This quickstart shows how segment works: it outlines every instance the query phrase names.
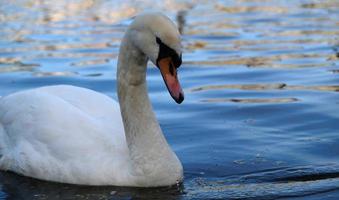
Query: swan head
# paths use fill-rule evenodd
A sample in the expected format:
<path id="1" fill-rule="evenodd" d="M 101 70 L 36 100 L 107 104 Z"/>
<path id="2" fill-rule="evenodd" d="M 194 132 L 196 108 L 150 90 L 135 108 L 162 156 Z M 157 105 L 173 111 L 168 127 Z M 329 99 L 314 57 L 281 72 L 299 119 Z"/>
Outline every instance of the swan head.
<path id="1" fill-rule="evenodd" d="M 162 14 L 157 12 L 153 12 L 151 13 L 146 13 L 136 16 L 133 22 L 130 26 L 129 29 L 133 43 L 152 63 L 158 67 L 169 92 L 173 99 L 179 104 L 184 100 L 184 94 L 180 85 L 177 74 L 177 70 L 180 66 L 182 62 L 182 50 L 180 34 L 176 26 L 169 18 Z"/>

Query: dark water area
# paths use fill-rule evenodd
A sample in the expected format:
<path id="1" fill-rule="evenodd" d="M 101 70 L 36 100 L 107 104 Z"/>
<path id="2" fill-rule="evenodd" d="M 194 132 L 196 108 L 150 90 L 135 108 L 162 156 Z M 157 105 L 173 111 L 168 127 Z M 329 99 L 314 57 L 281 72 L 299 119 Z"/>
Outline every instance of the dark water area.
<path id="1" fill-rule="evenodd" d="M 185 180 L 181 186 L 147 189 L 136 188 L 79 186 L 46 182 L 20 176 L 10 172 L 0 172 L 0 199 L 297 199 L 339 199 L 339 0 L 255 1 L 193 1 L 92 1 L 88 0 L 54 1 L 40 1 L 20 0 L 15 1 L 0 1 L 0 96 L 35 87 L 59 84 L 70 84 L 88 88 L 104 93 L 116 99 L 116 66 L 120 40 L 133 15 L 148 9 L 161 10 L 178 24 L 183 36 L 183 64 L 179 71 L 179 77 L 185 92 L 185 101 L 179 106 L 169 96 L 158 69 L 150 64 L 148 75 L 149 94 L 159 121 L 167 139 L 184 166 Z"/>

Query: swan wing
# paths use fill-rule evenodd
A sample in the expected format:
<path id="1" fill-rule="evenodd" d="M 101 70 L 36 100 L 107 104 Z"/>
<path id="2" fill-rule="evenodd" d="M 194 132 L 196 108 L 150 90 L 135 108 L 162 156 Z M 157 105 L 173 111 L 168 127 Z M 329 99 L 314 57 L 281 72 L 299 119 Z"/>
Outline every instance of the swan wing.
<path id="1" fill-rule="evenodd" d="M 104 95 L 88 89 L 71 86 L 51 86 L 15 93 L 0 99 L 0 142 L 0 169 L 8 170 L 42 179 L 62 182 L 92 184 L 104 184 L 108 182 L 107 177 L 111 177 L 115 170 L 121 173 L 127 163 L 126 159 L 128 152 L 119 106 L 117 102 Z M 119 179 L 119 174 L 114 178 Z"/>

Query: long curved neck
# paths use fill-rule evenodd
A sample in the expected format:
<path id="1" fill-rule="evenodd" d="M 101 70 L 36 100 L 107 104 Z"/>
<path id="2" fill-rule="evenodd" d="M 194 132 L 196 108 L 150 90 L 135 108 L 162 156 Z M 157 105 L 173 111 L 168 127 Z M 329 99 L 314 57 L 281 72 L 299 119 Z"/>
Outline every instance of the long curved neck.
<path id="1" fill-rule="evenodd" d="M 130 157 L 132 161 L 135 176 L 152 176 L 152 174 L 157 173 L 154 169 L 165 169 L 165 171 L 167 166 L 159 166 L 162 165 L 168 165 L 168 161 L 177 164 L 178 159 L 168 145 L 163 135 L 160 127 L 154 113 L 148 96 L 146 80 L 147 57 L 129 41 L 129 35 L 126 35 L 123 40 L 120 48 L 120 52 L 118 62 L 117 78 L 118 82 L 118 95 L 122 117 L 124 125 L 127 143 L 128 144 Z"/>

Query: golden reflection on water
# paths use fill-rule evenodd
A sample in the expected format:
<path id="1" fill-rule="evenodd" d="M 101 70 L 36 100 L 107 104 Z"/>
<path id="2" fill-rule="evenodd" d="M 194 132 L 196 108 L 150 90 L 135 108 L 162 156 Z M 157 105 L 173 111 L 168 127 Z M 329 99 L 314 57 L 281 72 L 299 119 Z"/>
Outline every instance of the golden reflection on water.
<path id="1" fill-rule="evenodd" d="M 225 102 L 244 103 L 266 103 L 264 104 L 271 103 L 286 103 L 295 102 L 299 100 L 296 98 L 211 98 L 209 99 L 202 99 L 201 102 L 210 103 L 221 103 Z"/>
<path id="2" fill-rule="evenodd" d="M 283 83 L 279 83 L 277 84 L 257 84 L 239 85 L 215 85 L 203 86 L 190 89 L 190 92 L 195 92 L 211 90 L 216 90 L 228 89 L 232 89 L 251 90 L 266 90 L 279 89 L 283 89 L 287 85 Z"/>
<path id="3" fill-rule="evenodd" d="M 271 84 L 257 84 L 235 85 L 237 84 L 231 85 L 226 85 L 228 84 L 222 85 L 210 85 L 197 87 L 187 90 L 187 92 L 202 92 L 214 90 L 238 89 L 241 90 L 253 90 L 257 91 L 262 90 L 309 90 L 318 91 L 335 92 L 339 92 L 339 85 L 316 85 L 312 86 L 292 85 L 288 85 L 284 83 L 279 83 L 273 84 L 275 83 Z M 210 102 L 214 100 L 212 99 L 211 98 Z"/>
<path id="4" fill-rule="evenodd" d="M 26 18 L 29 15 L 28 19 L 35 24 L 42 24 L 54 22 L 66 21 L 73 18 L 79 18 L 88 22 L 93 21 L 100 21 L 106 23 L 115 23 L 120 21 L 120 20 L 128 18 L 146 9 L 152 8 L 159 10 L 175 11 L 188 9 L 192 7 L 192 3 L 188 1 L 168 0 L 157 2 L 150 0 L 139 1 L 127 0 L 104 1 L 88 0 L 70 0 L 66 1 L 60 0 L 61 1 L 45 0 L 43 1 L 28 0 L 24 1 L 14 1 L 8 2 L 8 5 L 0 5 L 0 10 L 15 7 L 25 10 L 25 12 L 19 12 L 15 14 L 5 14 L 9 12 L 0 13 L 0 21 L 14 21 Z"/>
<path id="5" fill-rule="evenodd" d="M 331 65 L 331 63 L 326 61 L 335 61 L 339 59 L 335 55 L 317 54 L 282 54 L 280 55 L 265 56 L 255 57 L 240 57 L 236 58 L 229 56 L 227 60 L 215 60 L 217 59 L 206 60 L 198 61 L 200 60 L 190 61 L 186 61 L 183 63 L 190 65 L 205 67 L 212 66 L 224 67 L 237 65 L 251 67 L 257 67 L 280 68 L 301 68 L 318 67 L 322 67 Z M 308 58 L 312 59 L 317 58 L 324 58 L 324 63 L 282 63 L 287 62 L 290 60 L 299 59 L 305 59 Z M 201 44 L 195 45 L 190 46 L 189 48 L 203 48 L 205 44 Z M 220 59 L 225 59 L 224 57 Z"/>
<path id="6" fill-rule="evenodd" d="M 33 76 L 38 77 L 42 77 L 57 76 L 73 76 L 79 73 L 66 71 L 61 71 L 59 72 L 35 72 L 34 71 Z"/>
<path id="7" fill-rule="evenodd" d="M 326 91 L 339 92 L 339 85 L 329 85 L 313 86 L 302 86 L 293 85 L 286 87 L 286 89 L 295 90 L 311 90 L 322 91 Z"/>
<path id="8" fill-rule="evenodd" d="M 268 0 L 265 4 L 257 4 L 244 0 L 231 5 L 220 2 L 210 3 L 203 1 L 185 1 L 167 0 L 160 3 L 149 0 L 140 2 L 134 1 L 106 1 L 84 0 L 58 1 L 36 1 L 28 0 L 24 3 L 12 2 L 7 5 L 0 5 L 0 18 L 0 22 L 15 22 L 17 26 L 2 25 L 4 34 L 3 40 L 28 45 L 8 46 L 1 47 L 1 51 L 5 53 L 13 53 L 35 51 L 40 51 L 34 57 L 50 57 L 71 58 L 92 57 L 88 60 L 74 61 L 70 66 L 87 66 L 105 64 L 110 59 L 116 59 L 118 46 L 125 27 L 93 26 L 94 23 L 117 24 L 143 10 L 148 6 L 152 6 L 163 11 L 167 14 L 175 13 L 176 18 L 179 29 L 186 36 L 194 38 L 184 40 L 184 48 L 186 53 L 194 54 L 199 51 L 203 54 L 213 51 L 220 51 L 221 53 L 212 55 L 200 60 L 194 56 L 183 61 L 185 65 L 197 67 L 206 67 L 210 66 L 217 67 L 237 66 L 279 68 L 298 68 L 325 67 L 331 65 L 339 59 L 335 54 L 312 52 L 304 53 L 305 45 L 326 44 L 336 46 L 338 41 L 339 30 L 326 28 L 336 24 L 338 20 L 330 20 L 323 15 L 307 17 L 307 26 L 303 25 L 305 20 L 296 18 L 296 21 L 285 17 L 306 8 L 310 12 L 318 8 L 331 10 L 338 6 L 335 2 L 328 0 L 317 2 L 297 4 L 293 6 L 280 2 L 275 4 Z M 14 58 L 4 58 L 0 57 L 0 64 L 9 64 L 14 66 L 6 66 L 1 70 L 6 72 L 22 70 L 26 58 L 18 55 Z M 79 42 L 56 41 L 45 41 L 28 36 L 36 34 L 38 28 L 42 28 L 37 34 L 50 34 L 67 38 L 79 39 Z M 316 59 L 324 59 L 324 62 L 295 62 L 296 59 Z M 117 49 L 111 53 L 95 51 L 113 48 Z M 20 12 L 4 12 L 9 8 L 17 8 Z M 261 55 L 247 55 L 243 52 L 256 52 Z M 295 27 L 306 27 L 311 25 L 312 29 L 294 28 Z M 246 38 L 249 32 L 256 37 Z M 327 25 L 325 26 L 314 26 L 320 23 Z M 96 37 L 104 39 L 96 42 Z M 330 71 L 337 74 L 336 69 Z M 112 33 L 119 33 L 113 37 Z M 229 51 L 233 55 L 226 55 Z M 30 68 L 36 64 L 29 64 Z"/>
<path id="9" fill-rule="evenodd" d="M 204 60 L 192 59 L 186 59 L 185 64 L 197 67 L 222 67 L 238 65 L 242 66 L 253 67 L 284 68 L 298 68 L 325 67 L 333 65 L 337 60 L 337 55 L 329 53 L 321 53 L 310 51 L 303 53 L 307 48 L 306 46 L 316 46 L 322 44 L 332 46 L 338 46 L 338 40 L 339 30 L 336 29 L 338 21 L 330 19 L 324 15 L 318 14 L 316 9 L 326 9 L 333 12 L 339 5 L 336 1 L 325 0 L 316 2 L 296 4 L 292 7 L 291 4 L 279 2 L 275 4 L 268 0 L 267 4 L 243 4 L 253 1 L 240 1 L 240 3 L 231 5 L 220 3 L 215 4 L 216 13 L 210 13 L 208 9 L 202 9 L 198 12 L 193 10 L 191 16 L 198 17 L 202 20 L 192 20 L 187 26 L 186 34 L 205 38 L 222 37 L 229 38 L 220 43 L 202 39 L 184 43 L 187 52 L 216 51 L 223 51 L 226 52 L 217 59 L 211 56 Z M 289 16 L 300 12 L 305 13 L 306 18 L 288 18 Z M 261 52 L 260 56 L 248 56 L 244 55 L 245 51 L 250 53 L 253 52 Z M 324 62 L 311 62 L 306 60 L 315 58 L 324 59 Z M 220 18 L 215 23 L 213 19 L 219 17 L 219 12 L 226 13 L 224 18 Z M 249 33 L 257 36 L 249 38 L 242 37 L 242 33 Z M 238 52 L 242 52 L 243 55 L 234 56 Z M 312 12 L 316 13 L 311 16 L 306 16 Z M 303 58 L 307 62 L 300 62 Z M 295 59 L 301 60 L 295 63 Z M 229 53 L 234 55 L 226 55 Z"/>
<path id="10" fill-rule="evenodd" d="M 97 65 L 105 64 L 109 63 L 109 59 L 97 59 L 95 60 L 87 60 L 83 61 L 75 62 L 72 63 L 71 66 L 82 67 Z"/>
<path id="11" fill-rule="evenodd" d="M 73 17 L 77 17 L 81 16 L 87 21 L 96 21 L 100 20 L 104 21 L 108 23 L 112 23 L 122 19 L 124 17 L 128 17 L 136 13 L 137 10 L 126 3 L 121 2 L 119 10 L 111 10 L 117 6 L 112 5 L 110 10 L 109 0 L 107 3 L 99 1 L 91 0 L 84 0 L 78 1 L 74 0 L 66 1 L 51 1 L 53 0 L 39 1 L 29 0 L 25 3 L 12 1 L 10 5 L 17 6 L 29 12 L 24 13 L 27 14 L 32 14 L 37 11 L 40 14 L 30 18 L 36 24 L 42 24 L 51 22 L 55 22 L 67 20 Z M 9 20 L 11 21 L 16 20 L 21 17 L 26 17 L 22 14 L 18 14 L 16 15 L 1 15 L 1 20 Z"/>
<path id="12" fill-rule="evenodd" d="M 91 43 L 87 44 L 73 43 L 59 43 L 51 44 L 53 43 L 49 43 L 47 44 L 38 44 L 31 46 L 10 47 L 7 47 L 1 48 L 1 52 L 6 53 L 24 52 L 29 51 L 53 51 L 68 50 L 75 49 L 73 50 L 82 49 L 102 49 L 106 48 L 111 45 L 108 43 Z M 5 59 L 0 57 L 0 61 L 1 63 L 1 59 Z M 10 59 L 14 59 L 16 58 L 12 58 Z"/>
<path id="13" fill-rule="evenodd" d="M 34 70 L 35 68 L 40 66 L 39 64 L 33 63 L 24 63 L 22 62 L 20 57 L 0 57 L 0 73 L 5 73 L 22 71 L 26 71 L 30 72 Z"/>
<path id="14" fill-rule="evenodd" d="M 278 13 L 286 13 L 288 12 L 290 8 L 286 6 L 249 6 L 245 7 L 241 6 L 236 6 L 230 7 L 226 5 L 218 4 L 215 7 L 216 9 L 220 11 L 234 14 L 235 13 L 244 13 L 253 12 Z"/>
<path id="15" fill-rule="evenodd" d="M 0 69 L 0 73 L 6 73 L 23 71 L 30 72 L 35 71 L 33 70 L 37 67 L 33 65 L 34 66 L 24 66 L 16 65 L 14 66 L 1 66 Z"/>

